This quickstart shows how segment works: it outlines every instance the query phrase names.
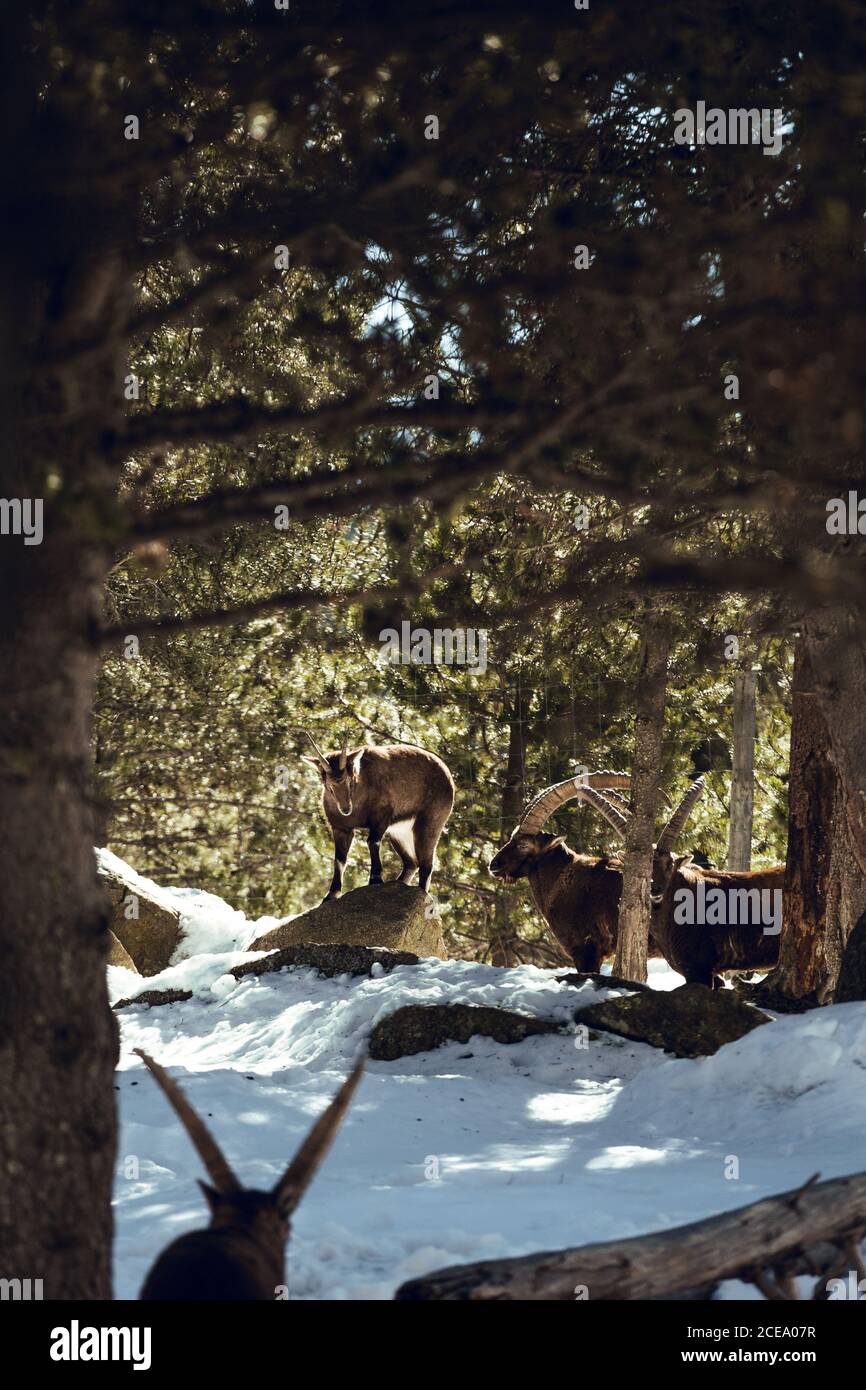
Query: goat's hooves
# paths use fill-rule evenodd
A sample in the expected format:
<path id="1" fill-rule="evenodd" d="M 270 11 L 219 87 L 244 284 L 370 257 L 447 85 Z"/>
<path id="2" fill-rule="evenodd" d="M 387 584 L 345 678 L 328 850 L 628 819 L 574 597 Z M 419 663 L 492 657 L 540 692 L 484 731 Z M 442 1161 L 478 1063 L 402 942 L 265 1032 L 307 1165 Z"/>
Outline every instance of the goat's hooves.
<path id="1" fill-rule="evenodd" d="M 382 886 L 384 882 L 383 877 L 373 878 L 371 877 L 368 881 L 368 886 Z"/>

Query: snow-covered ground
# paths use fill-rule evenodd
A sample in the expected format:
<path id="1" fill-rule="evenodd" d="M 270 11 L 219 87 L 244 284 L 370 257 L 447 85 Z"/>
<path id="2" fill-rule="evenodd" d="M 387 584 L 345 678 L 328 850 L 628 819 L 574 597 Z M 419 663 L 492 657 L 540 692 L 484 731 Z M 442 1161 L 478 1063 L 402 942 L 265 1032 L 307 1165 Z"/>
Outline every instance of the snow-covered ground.
<path id="1" fill-rule="evenodd" d="M 288 1260 L 290 1295 L 302 1299 L 384 1299 L 408 1278 L 448 1264 L 633 1235 L 694 1220 L 803 1183 L 817 1169 L 826 1178 L 862 1170 L 866 1119 L 866 1002 L 780 1019 L 704 1060 L 673 1060 L 648 1046 L 604 1036 L 582 1048 L 574 1036 L 548 1036 L 505 1047 L 482 1037 L 390 1063 L 371 1061 L 335 1144 L 296 1215 Z M 376 1022 L 403 1004 L 458 1001 L 507 1007 L 568 1023 L 576 1006 L 601 996 L 555 983 L 555 972 L 527 966 L 506 970 L 460 961 L 429 961 L 370 979 L 324 979 L 306 968 L 237 981 L 227 973 L 271 921 L 253 924 L 218 899 L 190 890 L 163 890 L 184 913 L 189 929 L 179 961 L 145 987 L 192 989 L 187 1003 L 121 1010 L 122 1054 L 118 1084 L 122 1125 L 116 1186 L 116 1295 L 133 1299 L 154 1256 L 170 1239 L 205 1222 L 205 1206 L 195 1182 L 203 1170 L 174 1113 L 132 1049 L 140 1045 L 173 1071 L 222 1144 L 240 1177 L 251 1186 L 270 1186 L 342 1080 Z M 133 995 L 144 987 L 140 976 L 110 967 L 111 998 Z M 673 989 L 681 978 L 653 961 L 651 984 Z M 753 1296 L 739 1284 L 722 1290 L 729 1297 Z"/>

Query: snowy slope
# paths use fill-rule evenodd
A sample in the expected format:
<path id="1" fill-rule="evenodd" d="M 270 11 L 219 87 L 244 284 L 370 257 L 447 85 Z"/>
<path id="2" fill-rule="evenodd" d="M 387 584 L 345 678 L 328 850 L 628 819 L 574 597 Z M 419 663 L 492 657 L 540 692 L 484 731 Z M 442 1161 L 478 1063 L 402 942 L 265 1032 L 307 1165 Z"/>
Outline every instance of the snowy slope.
<path id="1" fill-rule="evenodd" d="M 332 1151 L 297 1214 L 288 1265 L 291 1296 L 311 1299 L 388 1299 L 401 1281 L 445 1264 L 631 1235 L 686 1222 L 801 1183 L 817 1169 L 827 1178 L 864 1168 L 866 1004 L 851 1004 L 778 1020 L 705 1060 L 673 1061 L 654 1049 L 605 1036 L 581 1050 L 571 1036 L 540 1037 L 509 1047 L 482 1038 L 391 1063 L 371 1062 Z M 237 982 L 227 972 L 260 929 L 216 899 L 192 893 L 198 953 L 146 982 L 148 987 L 184 987 L 195 991 L 188 1003 L 120 1011 L 123 1050 L 118 1081 L 122 1127 L 116 1187 L 116 1292 L 134 1298 L 153 1256 L 169 1239 L 205 1221 L 198 1159 L 165 1100 L 131 1049 L 141 1045 L 177 1074 L 247 1184 L 264 1187 L 274 1182 L 309 1126 L 336 1089 L 378 1019 L 405 1003 L 457 1001 L 505 1006 L 567 1023 L 576 1005 L 599 996 L 555 983 L 555 973 L 528 966 L 505 971 L 468 962 L 432 960 L 376 978 L 325 980 L 306 968 Z M 136 993 L 143 981 L 129 971 L 109 969 L 112 998 Z M 651 984 L 673 988 L 680 978 L 653 961 Z M 739 1160 L 739 1179 L 725 1178 L 732 1156 Z M 727 1296 L 743 1297 L 742 1286 L 729 1285 Z"/>

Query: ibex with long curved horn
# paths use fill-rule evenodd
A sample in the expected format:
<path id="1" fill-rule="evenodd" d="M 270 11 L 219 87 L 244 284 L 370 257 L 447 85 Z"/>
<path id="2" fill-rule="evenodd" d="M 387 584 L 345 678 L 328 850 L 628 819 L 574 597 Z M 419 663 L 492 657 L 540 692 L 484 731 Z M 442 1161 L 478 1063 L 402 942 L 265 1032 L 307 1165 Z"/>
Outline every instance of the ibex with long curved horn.
<path id="1" fill-rule="evenodd" d="M 285 1285 L 284 1263 L 291 1216 L 330 1146 L 363 1072 L 364 1060 L 358 1063 L 310 1132 L 281 1178 L 270 1191 L 243 1188 L 212 1135 L 171 1076 L 141 1049 L 136 1049 L 174 1108 L 202 1160 L 212 1185 L 199 1182 L 211 1211 L 210 1226 L 178 1237 L 157 1258 L 146 1278 L 139 1298 L 149 1301 L 182 1301 L 274 1300 Z"/>
<path id="2" fill-rule="evenodd" d="M 490 873 L 509 883 L 526 876 L 539 912 L 581 971 L 597 971 L 604 957 L 616 952 L 622 868 L 616 860 L 576 854 L 561 838 L 541 832 L 543 824 L 560 805 L 576 798 L 594 807 L 622 839 L 632 812 L 620 791 L 630 786 L 628 774 L 599 772 L 572 778 L 548 788 L 531 802 L 511 838 L 490 863 Z M 716 971 L 770 967 L 778 956 L 778 935 L 767 934 L 765 922 L 717 925 L 700 919 L 700 912 L 688 912 L 689 898 L 702 901 L 708 888 L 716 888 L 732 897 L 757 890 L 781 890 L 785 866 L 741 873 L 698 869 L 689 855 L 675 856 L 674 846 L 705 786 L 702 776 L 693 782 L 668 820 L 655 845 L 650 955 L 661 955 L 690 982 L 714 984 Z"/>
<path id="3" fill-rule="evenodd" d="M 403 866 L 397 881 L 410 882 L 417 869 L 420 888 L 428 891 L 437 845 L 453 805 L 455 788 L 449 769 L 439 757 L 413 745 L 366 746 L 350 749 L 345 738 L 341 752 L 325 755 L 305 729 L 316 756 L 302 758 L 320 773 L 323 791 L 322 804 L 334 838 L 334 874 L 325 900 L 341 895 L 344 869 L 356 829 L 367 829 L 371 862 L 369 884 L 383 883 L 380 845 L 385 838 L 398 855 Z"/>
<path id="4" fill-rule="evenodd" d="M 582 774 L 550 786 L 531 801 L 507 844 L 491 859 L 490 874 L 510 884 L 526 876 L 537 909 L 563 947 L 570 954 L 579 971 L 597 972 L 604 958 L 616 952 L 618 909 L 622 888 L 622 867 L 612 858 L 578 854 L 567 845 L 563 837 L 544 832 L 542 828 L 556 809 L 575 798 L 593 807 L 621 838 L 629 815 L 628 804 L 620 794 L 631 786 L 628 773 L 601 771 Z M 651 940 L 650 954 L 661 954 Z M 667 826 L 662 837 L 670 834 Z"/>
<path id="5" fill-rule="evenodd" d="M 672 850 L 705 786 L 702 776 L 691 784 L 656 843 L 653 864 L 651 939 L 672 968 L 682 974 L 688 983 L 721 986 L 720 971 L 767 969 L 777 963 L 785 864 L 751 871 L 730 871 L 694 866 L 691 854 L 675 855 Z M 625 805 L 619 809 L 623 832 L 632 811 Z"/>
<path id="6" fill-rule="evenodd" d="M 691 854 L 678 855 L 658 849 L 654 859 L 652 925 L 653 936 L 667 962 L 689 982 L 719 987 L 721 972 L 733 970 L 767 970 L 778 963 L 785 864 L 749 871 L 728 871 L 694 866 Z"/>

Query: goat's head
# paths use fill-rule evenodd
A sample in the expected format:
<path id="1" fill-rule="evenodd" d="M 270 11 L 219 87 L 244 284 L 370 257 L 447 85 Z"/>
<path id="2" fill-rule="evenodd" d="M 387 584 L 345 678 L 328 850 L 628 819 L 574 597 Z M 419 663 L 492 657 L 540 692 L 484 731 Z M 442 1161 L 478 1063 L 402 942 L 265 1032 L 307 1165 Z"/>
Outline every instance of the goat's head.
<path id="1" fill-rule="evenodd" d="M 546 789 L 530 803 L 508 842 L 500 848 L 489 864 L 489 873 L 504 882 L 512 883 L 527 875 L 542 856 L 564 843 L 563 837 L 545 833 L 542 827 L 557 807 L 572 799 L 581 799 L 596 807 L 619 833 L 625 822 L 624 803 L 615 789 L 628 786 L 630 778 L 625 774 L 612 772 L 596 772 L 572 778 Z"/>
<path id="2" fill-rule="evenodd" d="M 657 848 L 654 856 L 652 878 L 651 899 L 654 912 L 660 910 L 667 900 L 680 872 L 692 865 L 693 857 L 691 853 L 675 854 L 669 850 Z"/>
<path id="3" fill-rule="evenodd" d="M 190 1104 L 180 1087 L 164 1069 L 141 1049 L 135 1049 L 155 1078 L 183 1124 L 207 1171 L 210 1183 L 199 1183 L 210 1208 L 210 1227 L 241 1229 L 266 1250 L 280 1254 L 289 1233 L 291 1216 L 329 1148 L 360 1079 L 364 1065 L 363 1059 L 357 1064 L 332 1101 L 316 1122 L 286 1170 L 271 1190 L 248 1189 L 242 1186 L 206 1125 Z"/>
<path id="4" fill-rule="evenodd" d="M 489 871 L 492 876 L 507 884 L 511 884 L 528 875 L 531 866 L 545 853 L 564 843 L 564 837 L 545 833 L 529 834 L 525 832 L 518 826 L 511 838 L 496 854 L 490 861 Z"/>
<path id="5" fill-rule="evenodd" d="M 350 753 L 345 738 L 341 752 L 325 756 L 308 732 L 303 730 L 315 750 L 315 757 L 301 754 L 302 760 L 312 766 L 319 772 L 326 796 L 332 801 L 341 814 L 347 816 L 352 813 L 363 749 L 356 749 Z"/>

